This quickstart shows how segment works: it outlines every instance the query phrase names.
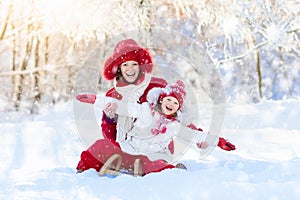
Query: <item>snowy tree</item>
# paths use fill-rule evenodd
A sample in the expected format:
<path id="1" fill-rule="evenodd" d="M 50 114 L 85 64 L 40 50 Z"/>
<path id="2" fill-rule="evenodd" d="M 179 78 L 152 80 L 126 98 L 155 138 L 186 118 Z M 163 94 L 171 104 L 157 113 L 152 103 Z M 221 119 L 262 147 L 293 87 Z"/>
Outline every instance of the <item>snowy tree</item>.
<path id="1" fill-rule="evenodd" d="M 299 76 L 299 71 L 292 75 L 289 71 L 293 71 L 299 61 L 299 7 L 299 2 L 295 1 L 243 1 L 232 5 L 232 11 L 229 17 L 224 18 L 223 24 L 224 32 L 224 44 L 221 51 L 217 48 L 223 57 L 215 59 L 218 52 L 213 52 L 212 55 L 218 64 L 226 71 L 226 63 L 233 61 L 242 67 L 242 70 L 237 70 L 237 74 L 232 75 L 243 81 L 247 78 L 242 76 L 244 73 L 249 74 L 249 81 L 256 79 L 258 92 L 260 98 L 275 98 L 278 92 L 272 94 L 274 89 L 280 87 L 281 83 L 295 80 L 294 76 Z M 291 92 L 290 84 L 285 84 L 284 91 L 285 95 L 293 96 Z M 249 85 L 251 90 L 253 84 L 247 82 L 238 84 L 239 89 L 244 89 L 245 84 Z M 274 83 L 278 75 L 284 78 L 278 83 Z M 267 64 L 270 58 L 274 61 L 275 58 L 281 61 Z M 257 76 L 252 73 L 256 70 Z M 294 92 L 294 96 L 299 95 Z M 290 77 L 286 76 L 290 73 Z M 272 82 L 267 80 L 272 79 Z M 250 89 L 250 94 L 253 94 Z M 287 63 L 284 64 L 285 59 Z"/>
<path id="2" fill-rule="evenodd" d="M 196 89 L 208 92 L 206 88 L 213 88 L 218 79 L 213 74 L 209 75 L 207 69 L 216 68 L 221 76 L 227 98 L 233 100 L 243 97 L 252 102 L 256 102 L 263 98 L 270 99 L 278 99 L 295 97 L 300 95 L 299 80 L 299 51 L 300 3 L 296 0 L 282 1 L 264 0 L 249 0 L 245 1 L 227 0 L 208 0 L 204 1 L 190 0 L 167 0 L 157 1 L 143 0 L 139 1 L 123 0 L 102 1 L 96 0 L 66 0 L 62 1 L 32 0 L 0 0 L 0 51 L 1 69 L 0 73 L 3 92 L 0 97 L 6 104 L 5 109 L 25 109 L 31 112 L 37 112 L 42 105 L 51 105 L 59 101 L 69 100 L 73 91 L 84 89 L 89 90 L 99 89 L 98 83 L 106 87 L 110 86 L 102 80 L 100 75 L 105 58 L 112 52 L 117 40 L 129 37 L 136 39 L 140 44 L 150 49 L 159 65 L 154 73 L 163 76 L 168 76 L 160 66 L 174 65 L 178 68 L 178 72 Z M 176 33 L 173 37 L 166 37 L 163 33 L 164 29 Z M 79 81 L 79 76 L 95 78 Z M 176 60 L 188 67 L 183 68 L 175 63 Z M 158 36 L 156 27 L 161 27 L 162 33 Z M 195 40 L 194 45 L 184 41 Z M 175 54 L 174 49 L 182 55 Z M 190 61 L 183 58 L 191 58 Z"/>

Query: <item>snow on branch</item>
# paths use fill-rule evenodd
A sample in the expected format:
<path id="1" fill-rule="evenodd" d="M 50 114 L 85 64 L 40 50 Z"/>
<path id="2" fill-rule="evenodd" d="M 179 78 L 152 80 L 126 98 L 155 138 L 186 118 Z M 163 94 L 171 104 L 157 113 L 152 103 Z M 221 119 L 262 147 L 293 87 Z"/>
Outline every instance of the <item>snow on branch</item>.
<path id="1" fill-rule="evenodd" d="M 48 66 L 48 68 L 42 67 L 38 67 L 38 68 L 23 70 L 12 71 L 6 72 L 2 72 L 0 73 L 0 77 L 9 76 L 24 75 L 31 74 L 39 72 L 47 72 L 56 73 L 56 70 L 60 68 L 64 68 L 63 67 L 53 68 L 54 67 L 49 68 Z"/>
<path id="2" fill-rule="evenodd" d="M 291 33 L 300 31 L 300 28 L 298 28 L 291 30 L 287 31 L 287 33 Z"/>
<path id="3" fill-rule="evenodd" d="M 259 49 L 259 48 L 268 44 L 269 44 L 270 41 L 266 41 L 264 42 L 263 42 L 259 44 L 254 46 L 247 51 L 242 54 L 241 54 L 237 56 L 230 57 L 222 60 L 219 60 L 218 63 L 220 64 L 231 61 L 235 60 L 242 59 L 252 52 L 254 50 Z"/>

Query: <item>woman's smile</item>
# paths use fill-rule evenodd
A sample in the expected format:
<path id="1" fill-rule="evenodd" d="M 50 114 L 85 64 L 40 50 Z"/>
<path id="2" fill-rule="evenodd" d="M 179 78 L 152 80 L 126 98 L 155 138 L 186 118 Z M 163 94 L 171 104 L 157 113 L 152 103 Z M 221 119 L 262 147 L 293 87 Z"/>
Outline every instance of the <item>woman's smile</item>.
<path id="1" fill-rule="evenodd" d="M 123 76 L 124 79 L 129 83 L 133 83 L 138 79 L 140 71 L 140 67 L 138 63 L 135 61 L 127 61 L 123 63 L 122 62 L 120 69 L 121 67 L 121 72 Z"/>

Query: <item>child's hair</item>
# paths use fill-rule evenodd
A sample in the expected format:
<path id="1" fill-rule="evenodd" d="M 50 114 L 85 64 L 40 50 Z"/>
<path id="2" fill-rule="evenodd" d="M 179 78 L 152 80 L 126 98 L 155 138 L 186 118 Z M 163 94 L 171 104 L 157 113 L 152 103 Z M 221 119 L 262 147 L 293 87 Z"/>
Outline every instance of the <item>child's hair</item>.
<path id="1" fill-rule="evenodd" d="M 165 114 L 162 112 L 162 108 L 160 100 L 158 100 L 154 107 L 154 110 L 162 114 Z M 178 114 L 177 116 L 178 109 L 176 112 L 170 115 L 171 116 L 174 118 L 177 118 Z"/>

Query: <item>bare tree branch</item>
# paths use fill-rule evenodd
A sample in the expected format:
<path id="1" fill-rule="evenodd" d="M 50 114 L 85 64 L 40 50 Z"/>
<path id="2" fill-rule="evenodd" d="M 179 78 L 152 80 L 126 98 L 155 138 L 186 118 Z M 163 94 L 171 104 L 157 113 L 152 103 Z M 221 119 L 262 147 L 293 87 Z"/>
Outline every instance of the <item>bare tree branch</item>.
<path id="1" fill-rule="evenodd" d="M 60 69 L 65 67 L 61 67 L 49 68 L 40 67 L 38 68 L 23 70 L 14 71 L 4 72 L 0 73 L 0 77 L 11 76 L 22 75 L 26 75 L 35 73 L 40 72 L 45 72 L 58 73 L 60 73 L 56 71 L 59 69 Z"/>
<path id="2" fill-rule="evenodd" d="M 218 63 L 220 64 L 231 61 L 241 59 L 245 57 L 249 54 L 254 50 L 266 45 L 270 42 L 268 41 L 264 41 L 266 42 L 263 42 L 253 47 L 246 52 L 237 56 L 231 57 L 227 59 L 219 60 Z"/>
<path id="3" fill-rule="evenodd" d="M 300 31 L 300 28 L 298 28 L 294 29 L 286 32 L 289 33 L 296 32 Z"/>
<path id="4" fill-rule="evenodd" d="M 9 18 L 12 8 L 12 4 L 10 4 L 8 10 L 7 15 L 5 21 L 5 22 L 2 32 L 0 36 L 0 40 L 3 40 L 7 29 Z"/>

